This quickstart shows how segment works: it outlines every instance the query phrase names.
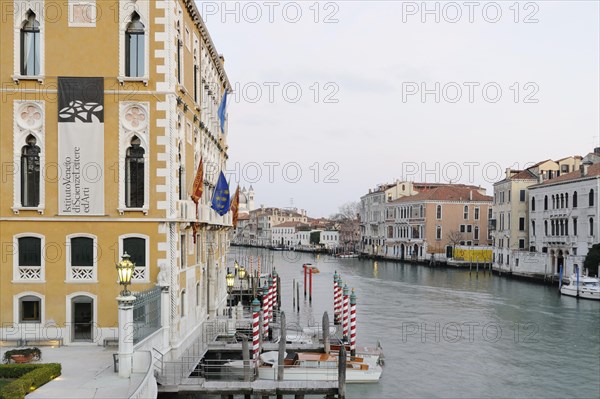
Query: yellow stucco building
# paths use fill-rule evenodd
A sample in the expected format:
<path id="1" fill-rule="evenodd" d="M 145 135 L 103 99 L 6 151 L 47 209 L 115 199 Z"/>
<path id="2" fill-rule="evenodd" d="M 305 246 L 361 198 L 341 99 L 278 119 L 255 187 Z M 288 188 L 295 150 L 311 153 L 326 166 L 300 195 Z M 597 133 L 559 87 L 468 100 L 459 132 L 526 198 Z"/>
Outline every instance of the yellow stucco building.
<path id="1" fill-rule="evenodd" d="M 0 230 L 1 244 L 0 279 L 0 341 L 62 339 L 63 344 L 99 345 L 117 335 L 117 305 L 115 299 L 119 292 L 115 264 L 126 250 L 136 264 L 131 291 L 150 291 L 159 284 L 163 297 L 162 311 L 147 305 L 133 315 L 137 322 L 148 326 L 161 320 L 160 333 L 139 338 L 155 340 L 153 347 L 178 351 L 191 342 L 204 320 L 215 316 L 226 306 L 225 258 L 232 215 L 219 216 L 209 206 L 219 171 L 225 169 L 227 158 L 227 129 L 220 122 L 218 109 L 226 89 L 230 86 L 222 61 L 193 1 L 175 0 L 68 0 L 57 2 L 37 0 L 1 1 L 0 77 L 2 97 L 0 113 L 0 152 L 2 171 L 0 190 Z M 204 193 L 197 209 L 190 197 L 200 158 L 204 163 Z"/>

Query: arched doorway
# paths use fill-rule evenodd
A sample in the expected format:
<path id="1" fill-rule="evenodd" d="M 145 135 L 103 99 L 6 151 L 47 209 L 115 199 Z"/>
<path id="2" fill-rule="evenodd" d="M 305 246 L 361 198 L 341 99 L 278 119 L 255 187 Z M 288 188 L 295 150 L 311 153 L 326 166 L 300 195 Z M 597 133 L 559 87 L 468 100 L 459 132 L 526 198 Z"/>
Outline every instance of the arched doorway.
<path id="1" fill-rule="evenodd" d="M 73 296 L 70 300 L 70 311 L 71 333 L 71 342 L 92 342 L 94 339 L 94 322 L 95 316 L 94 307 L 94 298 L 84 294 Z"/>
<path id="2" fill-rule="evenodd" d="M 557 257 L 555 273 L 559 273 L 562 267 L 564 273 L 564 258 L 563 251 L 559 249 Z"/>
<path id="3" fill-rule="evenodd" d="M 401 244 L 400 249 L 400 259 L 403 260 L 404 260 L 405 256 L 405 248 L 404 244 Z"/>

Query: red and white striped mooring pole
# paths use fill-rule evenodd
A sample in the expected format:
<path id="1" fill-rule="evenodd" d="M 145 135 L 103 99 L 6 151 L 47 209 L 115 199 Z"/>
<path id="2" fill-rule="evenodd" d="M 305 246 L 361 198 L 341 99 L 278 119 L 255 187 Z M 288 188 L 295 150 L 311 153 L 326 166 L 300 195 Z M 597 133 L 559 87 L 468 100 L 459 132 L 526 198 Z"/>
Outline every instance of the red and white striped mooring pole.
<path id="1" fill-rule="evenodd" d="M 268 338 L 269 320 L 269 309 L 268 305 L 269 295 L 269 290 L 267 286 L 266 285 L 262 288 L 263 292 L 263 335 L 266 340 Z"/>
<path id="2" fill-rule="evenodd" d="M 338 275 L 337 282 L 336 304 L 337 310 L 337 315 L 338 317 L 337 324 L 340 325 L 343 323 L 343 304 L 342 291 L 343 283 L 340 275 Z"/>
<path id="3" fill-rule="evenodd" d="M 273 281 L 272 276 L 269 276 L 267 286 L 269 291 L 268 296 L 268 302 L 267 300 L 268 306 L 269 320 L 271 323 L 274 319 L 273 306 L 273 300 L 274 296 L 273 289 Z"/>
<path id="4" fill-rule="evenodd" d="M 333 277 L 333 299 L 334 319 L 334 323 L 335 325 L 339 324 L 338 321 L 339 316 L 338 312 L 337 297 L 337 289 L 338 285 L 337 282 L 338 276 L 337 271 L 335 271 Z"/>
<path id="5" fill-rule="evenodd" d="M 349 300 L 348 289 L 347 285 L 344 285 L 343 292 L 343 339 L 347 342 L 348 342 L 349 332 Z"/>
<path id="6" fill-rule="evenodd" d="M 350 297 L 350 344 L 351 356 L 356 356 L 356 296 L 353 288 Z"/>
<path id="7" fill-rule="evenodd" d="M 257 363 L 259 358 L 260 350 L 259 327 L 259 322 L 260 302 L 255 297 L 252 303 L 253 318 L 252 331 L 253 338 L 252 351 L 252 358 L 255 363 Z"/>
<path id="8" fill-rule="evenodd" d="M 279 308 L 278 295 L 277 285 L 278 281 L 278 275 L 274 267 L 273 269 L 273 288 L 272 303 L 272 307 L 275 308 Z"/>

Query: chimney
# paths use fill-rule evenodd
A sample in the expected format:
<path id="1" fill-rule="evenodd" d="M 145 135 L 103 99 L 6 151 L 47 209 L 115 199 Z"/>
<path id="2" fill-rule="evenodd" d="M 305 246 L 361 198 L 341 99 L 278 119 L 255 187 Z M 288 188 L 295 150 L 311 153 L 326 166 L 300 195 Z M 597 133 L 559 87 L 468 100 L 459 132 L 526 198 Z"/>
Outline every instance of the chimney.
<path id="1" fill-rule="evenodd" d="M 511 168 L 506 168 L 505 172 L 506 174 L 506 179 L 510 179 L 511 177 Z"/>
<path id="2" fill-rule="evenodd" d="M 592 166 L 592 162 L 590 161 L 587 161 L 583 162 L 580 169 L 581 173 L 581 177 L 587 176 L 588 174 L 588 169 L 591 164 Z"/>
<path id="3" fill-rule="evenodd" d="M 469 190 L 469 201 L 472 201 L 473 199 L 473 195 L 472 190 Z"/>

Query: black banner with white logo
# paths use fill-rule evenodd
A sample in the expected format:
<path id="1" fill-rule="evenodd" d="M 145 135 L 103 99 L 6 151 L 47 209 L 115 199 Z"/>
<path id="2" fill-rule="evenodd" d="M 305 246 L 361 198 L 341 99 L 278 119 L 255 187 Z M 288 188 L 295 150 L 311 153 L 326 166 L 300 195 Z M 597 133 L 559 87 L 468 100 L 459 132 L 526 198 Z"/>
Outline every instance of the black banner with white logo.
<path id="1" fill-rule="evenodd" d="M 92 78 L 58 77 L 58 154 L 60 174 L 59 189 L 59 215 L 104 215 L 104 83 L 103 78 Z"/>

